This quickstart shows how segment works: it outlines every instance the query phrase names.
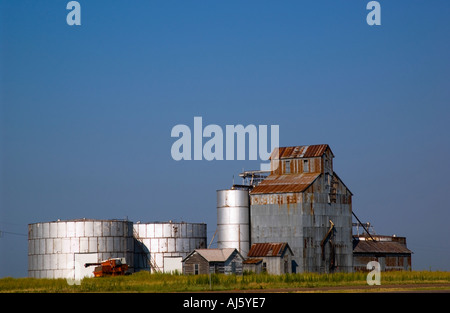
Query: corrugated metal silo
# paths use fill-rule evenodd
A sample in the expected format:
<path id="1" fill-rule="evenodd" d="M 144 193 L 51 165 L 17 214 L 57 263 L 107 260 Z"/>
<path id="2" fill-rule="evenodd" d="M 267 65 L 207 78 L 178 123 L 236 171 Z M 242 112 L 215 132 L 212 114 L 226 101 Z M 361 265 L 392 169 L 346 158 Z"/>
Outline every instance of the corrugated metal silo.
<path id="1" fill-rule="evenodd" d="M 195 249 L 206 248 L 207 230 L 207 225 L 204 223 L 196 223 L 176 222 L 168 221 L 170 222 L 134 223 L 135 251 L 135 271 L 144 270 L 149 270 L 152 272 L 172 272 L 176 270 L 182 273 L 182 267 L 181 260 Z"/>
<path id="2" fill-rule="evenodd" d="M 97 262 L 115 257 L 125 258 L 128 264 L 133 265 L 133 225 L 131 221 L 117 220 L 102 220 L 80 219 L 74 220 L 34 223 L 28 225 L 28 276 L 36 278 L 55 278 L 80 279 L 86 276 L 92 276 L 93 267 L 85 268 L 83 264 Z"/>
<path id="3" fill-rule="evenodd" d="M 249 198 L 249 194 L 248 190 L 234 189 L 230 189 L 226 190 L 217 190 L 217 240 L 218 248 L 236 248 L 245 259 L 250 248 L 250 219 Z"/>

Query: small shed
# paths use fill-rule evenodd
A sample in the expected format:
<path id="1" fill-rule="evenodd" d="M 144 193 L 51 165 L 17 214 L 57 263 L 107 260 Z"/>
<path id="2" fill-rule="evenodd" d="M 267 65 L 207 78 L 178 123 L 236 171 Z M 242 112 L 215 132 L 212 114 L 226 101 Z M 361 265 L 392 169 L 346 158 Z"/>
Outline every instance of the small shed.
<path id="1" fill-rule="evenodd" d="M 183 274 L 192 274 L 196 275 L 201 274 L 217 273 L 230 274 L 242 274 L 243 270 L 243 265 L 244 257 L 234 248 L 225 248 L 221 249 L 196 249 L 189 254 L 182 260 L 183 270 Z"/>
<path id="2" fill-rule="evenodd" d="M 292 259 L 293 253 L 287 242 L 280 243 L 256 243 L 252 245 L 248 254 L 248 258 L 244 262 L 244 270 L 258 273 L 265 272 L 278 275 L 292 272 Z"/>
<path id="3" fill-rule="evenodd" d="M 371 261 L 376 261 L 380 263 L 380 271 L 391 271 L 400 270 L 411 271 L 411 257 L 412 251 L 406 247 L 406 237 L 371 235 L 370 237 L 366 236 L 353 236 L 353 255 L 354 271 L 367 271 L 367 264 Z"/>

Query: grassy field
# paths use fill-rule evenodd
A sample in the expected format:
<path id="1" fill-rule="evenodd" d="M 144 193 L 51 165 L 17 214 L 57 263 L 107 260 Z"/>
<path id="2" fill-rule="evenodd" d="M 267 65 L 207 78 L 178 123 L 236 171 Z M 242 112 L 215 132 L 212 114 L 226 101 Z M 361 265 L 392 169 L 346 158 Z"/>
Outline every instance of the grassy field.
<path id="1" fill-rule="evenodd" d="M 312 292 L 316 288 L 331 287 L 356 286 L 367 287 L 366 277 L 368 273 L 348 273 L 320 274 L 312 273 L 277 275 L 259 274 L 246 274 L 241 276 L 216 274 L 210 275 L 192 275 L 150 274 L 146 272 L 141 272 L 130 275 L 118 277 L 88 278 L 83 279 L 79 285 L 75 284 L 71 285 L 64 279 L 5 278 L 0 279 L 0 292 L 5 293 L 13 292 L 26 293 L 79 293 L 102 292 L 190 292 L 215 291 L 243 291 L 248 290 L 295 291 L 295 288 L 309 288 Z M 421 285 L 428 284 L 432 286 L 443 283 L 445 289 L 450 290 L 450 272 L 410 271 L 412 272 L 381 272 L 381 285 Z"/>

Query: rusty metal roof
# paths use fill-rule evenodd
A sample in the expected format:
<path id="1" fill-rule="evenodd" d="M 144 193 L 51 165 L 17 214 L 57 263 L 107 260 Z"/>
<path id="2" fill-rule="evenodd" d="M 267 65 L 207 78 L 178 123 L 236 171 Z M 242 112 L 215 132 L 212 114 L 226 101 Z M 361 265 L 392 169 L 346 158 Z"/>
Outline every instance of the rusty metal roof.
<path id="1" fill-rule="evenodd" d="M 283 243 L 256 243 L 252 245 L 249 252 L 248 253 L 248 257 L 260 257 L 273 256 L 277 256 L 279 257 L 283 255 L 286 249 L 288 249 L 291 253 L 292 255 L 292 252 L 289 246 L 286 242 L 281 242 Z"/>
<path id="2" fill-rule="evenodd" d="M 278 148 L 279 155 L 278 158 L 281 159 L 298 158 L 302 158 L 321 157 L 325 153 L 327 149 L 331 150 L 328 144 L 321 144 L 319 145 L 293 146 L 291 147 L 282 147 Z M 272 153 L 270 159 L 274 159 L 276 155 L 277 150 L 275 149 Z"/>
<path id="3" fill-rule="evenodd" d="M 384 253 L 410 254 L 413 252 L 408 249 L 405 245 L 399 242 L 387 241 L 383 241 L 361 240 L 353 240 L 353 253 Z"/>
<path id="4" fill-rule="evenodd" d="M 251 191 L 251 194 L 283 193 L 292 192 L 303 192 L 322 174 L 318 173 L 298 173 L 294 174 L 270 175 L 265 179 Z"/>
<path id="5" fill-rule="evenodd" d="M 245 260 L 242 262 L 245 264 L 257 264 L 263 261 L 263 259 L 259 258 L 249 258 Z"/>

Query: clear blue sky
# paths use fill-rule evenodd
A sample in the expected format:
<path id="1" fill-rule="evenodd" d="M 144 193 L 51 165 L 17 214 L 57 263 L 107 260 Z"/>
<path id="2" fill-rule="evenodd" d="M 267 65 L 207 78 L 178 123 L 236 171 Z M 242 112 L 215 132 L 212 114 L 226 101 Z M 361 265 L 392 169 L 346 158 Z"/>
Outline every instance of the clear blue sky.
<path id="1" fill-rule="evenodd" d="M 67 1 L 48 1 L 0 0 L 0 231 L 0 276 L 27 276 L 27 224 L 84 217 L 104 219 L 123 218 L 145 222 L 170 220 L 208 223 L 208 242 L 214 232 L 216 224 L 216 190 L 230 187 L 233 179 L 241 170 L 259 168 L 259 161 L 174 161 L 169 153 L 174 139 L 170 135 L 172 127 L 181 123 L 193 127 L 193 116 L 202 116 L 204 125 L 279 125 L 281 146 L 329 143 L 335 155 L 334 169 L 353 193 L 353 211 L 364 221 L 370 221 L 378 234 L 405 236 L 413 255 L 413 269 L 450 270 L 449 220 L 450 132 L 450 1 L 380 0 L 382 26 L 367 26 L 367 0 L 279 1 L 167 1 L 105 1 L 81 0 L 81 26 L 67 26 Z"/>

